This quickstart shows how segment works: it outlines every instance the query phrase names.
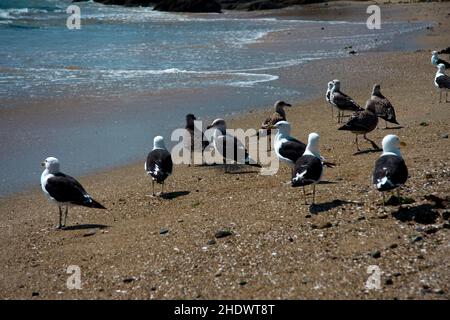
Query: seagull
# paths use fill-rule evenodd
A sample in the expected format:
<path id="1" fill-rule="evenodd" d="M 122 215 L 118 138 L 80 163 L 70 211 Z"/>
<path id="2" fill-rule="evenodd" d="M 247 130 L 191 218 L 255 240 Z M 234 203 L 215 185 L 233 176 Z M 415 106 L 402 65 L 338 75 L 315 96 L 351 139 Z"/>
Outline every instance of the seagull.
<path id="1" fill-rule="evenodd" d="M 449 76 L 445 74 L 445 65 L 443 64 L 439 64 L 438 66 L 438 70 L 435 77 L 435 84 L 437 88 L 438 88 L 440 92 L 439 99 L 439 103 L 441 103 L 442 97 L 442 92 L 445 91 L 446 95 L 446 102 L 450 102 L 448 100 L 448 92 L 450 89 L 450 78 Z"/>
<path id="2" fill-rule="evenodd" d="M 383 208 L 385 204 L 385 197 L 384 192 L 398 188 L 397 189 L 397 197 L 399 202 L 399 206 L 401 206 L 400 190 L 398 189 L 407 182 L 408 174 L 408 170 L 404 160 L 400 152 L 400 139 L 395 135 L 390 134 L 384 137 L 382 141 L 383 152 L 381 156 L 377 159 L 373 173 L 372 181 L 378 191 L 382 192 L 383 196 Z"/>
<path id="3" fill-rule="evenodd" d="M 382 95 L 379 84 L 375 84 L 373 88 L 372 95 L 370 99 L 366 103 L 365 109 L 369 110 L 376 114 L 381 119 L 385 120 L 385 129 L 388 129 L 387 125 L 387 121 L 395 124 L 399 124 L 396 119 L 395 111 L 394 108 L 388 99 Z"/>
<path id="4" fill-rule="evenodd" d="M 344 93 L 340 91 L 340 80 L 333 80 L 333 87 L 330 94 L 330 101 L 334 106 L 338 108 L 339 112 L 338 113 L 338 123 L 341 123 L 341 118 L 345 111 L 360 111 L 364 110 L 350 97 Z"/>
<path id="5" fill-rule="evenodd" d="M 280 160 L 289 164 L 294 165 L 297 160 L 302 156 L 306 149 L 306 145 L 302 142 L 290 136 L 291 127 L 289 122 L 285 121 L 280 121 L 274 125 L 273 128 L 278 130 L 275 137 L 274 146 L 275 152 L 277 156 Z"/>
<path id="6" fill-rule="evenodd" d="M 57 204 L 59 211 L 59 222 L 58 229 L 64 228 L 66 223 L 68 212 L 68 207 L 72 205 L 77 205 L 91 208 L 106 209 L 103 205 L 96 201 L 89 195 L 78 181 L 72 177 L 65 174 L 60 171 L 60 163 L 58 159 L 53 157 L 48 157 L 40 164 L 45 168 L 41 176 L 41 187 L 45 195 L 53 202 Z"/>
<path id="7" fill-rule="evenodd" d="M 438 64 L 443 64 L 447 70 L 448 69 L 450 68 L 450 63 L 446 61 L 439 58 L 438 53 L 437 51 L 432 51 L 431 63 L 436 66 L 440 65 Z"/>
<path id="8" fill-rule="evenodd" d="M 332 116 L 332 120 L 334 117 L 334 109 L 333 111 L 334 106 L 332 102 L 331 101 L 331 91 L 333 87 L 333 81 L 329 81 L 331 82 L 328 82 L 328 85 L 326 93 L 326 100 L 331 106 Z"/>
<path id="9" fill-rule="evenodd" d="M 161 191 L 160 195 L 163 195 L 163 191 L 164 183 L 168 176 L 172 174 L 173 168 L 173 164 L 171 155 L 169 151 L 165 148 L 164 140 L 162 136 L 156 136 L 154 139 L 154 146 L 152 150 L 148 155 L 145 164 L 145 170 L 147 174 L 151 176 L 152 180 L 152 196 L 155 196 L 155 188 L 154 186 L 155 182 L 161 184 Z"/>
<path id="10" fill-rule="evenodd" d="M 375 143 L 375 142 L 367 138 L 366 134 L 374 130 L 377 126 L 378 122 L 378 118 L 376 114 L 371 111 L 366 109 L 362 111 L 358 111 L 351 115 L 350 119 L 341 127 L 338 130 L 350 131 L 356 135 L 355 139 L 356 143 L 357 151 L 361 151 L 358 144 L 358 135 L 363 135 L 364 139 L 370 142 L 375 150 L 378 150 L 379 148 Z"/>
<path id="11" fill-rule="evenodd" d="M 234 136 L 228 133 L 227 132 L 225 119 L 219 118 L 213 121 L 206 129 L 214 129 L 212 137 L 212 144 L 215 150 L 219 154 L 223 157 L 223 162 L 225 166 L 225 173 L 228 173 L 228 165 L 230 162 L 235 162 L 239 164 L 245 164 L 250 166 L 261 167 L 255 160 L 251 158 L 248 152 L 243 144 Z M 233 146 L 233 150 L 231 153 L 227 151 L 227 146 Z"/>
<path id="12" fill-rule="evenodd" d="M 316 133 L 310 133 L 308 139 L 308 143 L 305 151 L 301 157 L 295 162 L 295 166 L 292 175 L 291 183 L 292 187 L 302 186 L 304 195 L 305 205 L 307 204 L 305 186 L 313 184 L 313 197 L 312 204 L 316 203 L 315 202 L 315 186 L 321 179 L 323 172 L 323 159 L 320 154 L 319 147 L 319 135 Z"/>
<path id="13" fill-rule="evenodd" d="M 201 129 L 196 126 L 195 122 L 197 119 L 194 114 L 191 113 L 186 115 L 186 124 L 185 128 L 187 132 L 187 136 L 186 136 L 184 141 L 186 141 L 185 148 L 187 150 L 189 150 L 191 157 L 191 161 L 195 152 L 203 152 L 205 148 L 209 145 L 209 141 L 205 140 L 204 134 Z"/>
<path id="14" fill-rule="evenodd" d="M 286 116 L 285 112 L 284 107 L 291 107 L 292 105 L 283 101 L 279 101 L 281 100 L 275 102 L 274 106 L 275 112 L 262 123 L 261 128 L 267 130 L 267 133 L 269 141 L 269 146 L 271 146 L 271 131 L 270 127 L 276 124 L 277 122 L 282 121 L 286 121 Z"/>

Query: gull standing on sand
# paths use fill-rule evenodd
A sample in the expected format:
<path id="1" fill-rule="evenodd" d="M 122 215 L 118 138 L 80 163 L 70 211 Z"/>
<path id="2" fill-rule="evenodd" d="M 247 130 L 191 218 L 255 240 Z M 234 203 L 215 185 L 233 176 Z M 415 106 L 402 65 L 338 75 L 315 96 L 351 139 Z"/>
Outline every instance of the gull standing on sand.
<path id="1" fill-rule="evenodd" d="M 378 191 L 382 192 L 383 198 L 383 208 L 385 205 L 385 196 L 384 192 L 398 188 L 397 189 L 397 197 L 401 207 L 400 188 L 407 181 L 408 175 L 408 170 L 404 160 L 400 152 L 400 139 L 395 135 L 390 134 L 384 137 L 382 141 L 383 153 L 377 160 L 375 163 L 375 167 L 373 173 L 372 181 Z"/>
<path id="2" fill-rule="evenodd" d="M 439 91 L 439 103 L 441 103 L 443 90 L 444 92 L 445 90 L 446 102 L 450 102 L 448 100 L 448 92 L 450 89 L 450 78 L 449 76 L 445 74 L 445 65 L 441 64 L 438 65 L 438 70 L 435 77 L 435 84 Z"/>
<path id="3" fill-rule="evenodd" d="M 333 105 L 338 109 L 338 123 L 341 123 L 341 119 L 344 115 L 344 111 L 360 111 L 364 110 L 350 97 L 344 93 L 340 91 L 340 80 L 333 80 L 333 88 L 331 89 L 330 100 Z"/>
<path id="4" fill-rule="evenodd" d="M 275 112 L 262 123 L 261 128 L 267 130 L 267 134 L 269 139 L 269 152 L 271 149 L 271 130 L 270 128 L 280 121 L 287 121 L 285 112 L 284 107 L 291 107 L 292 105 L 283 101 L 276 101 L 274 105 Z"/>
<path id="5" fill-rule="evenodd" d="M 186 115 L 186 124 L 185 128 L 187 132 L 187 137 L 183 140 L 186 141 L 185 148 L 187 150 L 190 152 L 190 158 L 192 162 L 194 153 L 199 152 L 203 152 L 205 148 L 209 145 L 209 141 L 206 140 L 202 131 L 202 130 L 195 125 L 196 118 L 195 115 L 190 113 Z"/>
<path id="6" fill-rule="evenodd" d="M 432 51 L 431 63 L 436 66 L 439 66 L 439 64 L 443 64 L 444 65 L 446 69 L 450 69 L 450 63 L 446 61 L 439 58 L 438 53 L 437 51 Z"/>
<path id="7" fill-rule="evenodd" d="M 278 158 L 278 159 L 291 165 L 294 165 L 297 160 L 302 156 L 306 149 L 306 145 L 302 142 L 290 136 L 291 127 L 289 122 L 285 121 L 281 121 L 277 123 L 271 128 L 278 129 L 275 137 L 274 146 L 275 152 Z"/>
<path id="8" fill-rule="evenodd" d="M 212 137 L 212 144 L 216 152 L 223 157 L 223 161 L 225 169 L 225 173 L 228 173 L 228 165 L 230 161 L 235 162 L 238 164 L 245 164 L 250 166 L 261 167 L 255 160 L 251 158 L 248 152 L 243 144 L 234 136 L 228 133 L 226 129 L 226 123 L 224 119 L 218 118 L 213 121 L 212 124 L 207 127 L 207 129 L 214 129 Z M 233 148 L 232 152 L 227 151 L 227 145 L 228 147 L 232 146 Z"/>
<path id="9" fill-rule="evenodd" d="M 156 136 L 154 139 L 154 145 L 152 151 L 148 154 L 147 159 L 145 163 L 145 170 L 147 174 L 151 176 L 152 180 L 152 196 L 155 196 L 155 188 L 154 186 L 155 182 L 161 184 L 161 191 L 160 195 L 163 195 L 164 183 L 168 176 L 172 174 L 173 168 L 173 163 L 171 155 L 169 151 L 165 148 L 164 140 L 162 136 Z"/>
<path id="10" fill-rule="evenodd" d="M 347 123 L 342 126 L 338 130 L 350 131 L 355 134 L 355 139 L 357 151 L 361 151 L 358 144 L 358 135 L 363 135 L 364 139 L 370 142 L 375 150 L 379 150 L 379 147 L 375 143 L 375 142 L 367 138 L 366 134 L 374 130 L 377 126 L 378 122 L 378 118 L 376 114 L 371 111 L 366 109 L 362 111 L 358 111 L 351 115 L 351 116 Z"/>
<path id="11" fill-rule="evenodd" d="M 308 139 L 308 143 L 305 151 L 301 157 L 296 161 L 292 175 L 291 183 L 292 187 L 303 187 L 303 190 L 305 205 L 307 204 L 305 186 L 313 184 L 312 185 L 313 190 L 312 195 L 313 195 L 312 204 L 315 204 L 315 186 L 321 179 L 323 172 L 323 159 L 320 154 L 319 147 L 319 135 L 316 133 L 310 133 Z"/>
<path id="12" fill-rule="evenodd" d="M 331 101 L 331 92 L 333 88 L 333 81 L 329 81 L 331 82 L 328 82 L 328 85 L 326 93 L 326 101 L 330 104 L 331 108 L 332 116 L 332 120 L 334 117 L 334 105 Z"/>
<path id="13" fill-rule="evenodd" d="M 68 207 L 72 205 L 84 206 L 85 207 L 101 209 L 107 209 L 102 205 L 96 201 L 89 195 L 78 181 L 72 177 L 65 174 L 60 171 L 60 164 L 59 160 L 53 157 L 48 157 L 40 164 L 45 168 L 41 176 L 41 187 L 46 196 L 53 202 L 57 204 L 59 211 L 59 222 L 58 229 L 65 227 L 68 213 Z"/>
<path id="14" fill-rule="evenodd" d="M 382 95 L 379 84 L 375 84 L 373 88 L 372 94 L 370 99 L 366 103 L 365 109 L 369 110 L 376 114 L 381 119 L 385 120 L 385 129 L 388 129 L 387 122 L 390 122 L 399 125 L 396 119 L 396 116 L 394 108 L 388 99 Z"/>

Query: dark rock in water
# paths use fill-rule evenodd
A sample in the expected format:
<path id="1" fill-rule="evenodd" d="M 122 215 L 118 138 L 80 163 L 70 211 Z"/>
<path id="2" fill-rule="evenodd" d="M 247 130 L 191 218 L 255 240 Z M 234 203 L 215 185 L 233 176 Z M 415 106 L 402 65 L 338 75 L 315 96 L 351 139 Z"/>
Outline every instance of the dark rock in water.
<path id="1" fill-rule="evenodd" d="M 444 139 L 448 139 L 449 135 L 448 134 L 444 134 L 440 137 Z"/>
<path id="2" fill-rule="evenodd" d="M 39 296 L 39 292 L 32 292 L 32 297 Z"/>
<path id="3" fill-rule="evenodd" d="M 386 285 L 392 285 L 393 283 L 393 282 L 392 278 L 387 278 L 385 282 Z"/>
<path id="4" fill-rule="evenodd" d="M 390 249 L 394 249 L 398 247 L 398 244 L 394 243 L 389 246 Z"/>
<path id="5" fill-rule="evenodd" d="M 242 286 L 243 286 L 247 284 L 247 281 L 243 280 L 242 280 L 238 283 Z"/>
<path id="6" fill-rule="evenodd" d="M 183 12 L 204 13 L 208 12 L 221 13 L 222 7 L 217 1 L 213 0 L 192 0 L 188 1 L 184 0 L 162 0 L 157 4 L 155 5 L 154 10 L 162 11 L 175 12 Z"/>
<path id="7" fill-rule="evenodd" d="M 249 4 L 247 8 L 248 11 L 260 10 L 264 10 L 279 9 L 287 6 L 286 5 L 286 4 L 281 3 L 278 1 L 267 1 L 261 0 L 263 1 L 256 1 Z"/>
<path id="8" fill-rule="evenodd" d="M 378 250 L 374 251 L 371 253 L 371 255 L 372 257 L 377 259 L 378 258 L 382 257 L 381 256 L 381 252 Z"/>
<path id="9" fill-rule="evenodd" d="M 120 5 L 130 7 L 135 7 L 139 6 L 146 7 L 151 6 L 161 1 L 159 0 L 94 0 L 94 2 L 103 3 L 101 4 L 110 5 Z M 71 2 L 84 2 L 87 0 L 74 0 Z"/>
<path id="10" fill-rule="evenodd" d="M 216 244 L 216 242 L 213 238 L 211 241 L 210 239 L 207 243 L 207 245 L 212 245 Z"/>
<path id="11" fill-rule="evenodd" d="M 349 54 L 354 55 L 357 53 L 355 50 L 351 50 L 349 53 Z"/>
<path id="12" fill-rule="evenodd" d="M 232 232 L 228 230 L 220 230 L 215 233 L 215 238 L 218 238 L 216 239 L 227 237 L 232 235 Z"/>

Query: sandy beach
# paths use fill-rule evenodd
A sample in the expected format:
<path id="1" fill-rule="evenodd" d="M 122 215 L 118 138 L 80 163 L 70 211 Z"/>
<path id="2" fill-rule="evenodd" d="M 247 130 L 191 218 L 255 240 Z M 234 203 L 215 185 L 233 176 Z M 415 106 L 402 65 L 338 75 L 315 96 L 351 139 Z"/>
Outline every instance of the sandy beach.
<path id="1" fill-rule="evenodd" d="M 43 195 L 36 179 L 36 188 L 0 200 L 1 255 L 0 298 L 5 299 L 450 299 L 449 209 L 437 206 L 425 196 L 434 195 L 444 198 L 450 194 L 449 150 L 450 103 L 438 103 L 439 96 L 433 82 L 436 70 L 430 63 L 430 51 L 449 47 L 450 7 L 448 3 L 391 4 L 382 6 L 383 17 L 388 21 L 433 21 L 434 25 L 416 38 L 422 49 L 403 53 L 387 49 L 350 55 L 346 59 L 313 61 L 301 67 L 304 77 L 298 77 L 299 69 L 293 68 L 279 79 L 300 86 L 323 83 L 324 94 L 308 101 L 291 101 L 295 105 L 287 111 L 287 118 L 292 124 L 292 135 L 305 142 L 310 131 L 321 134 L 321 154 L 338 166 L 325 170 L 324 180 L 329 183 L 317 185 L 317 206 L 311 207 L 303 204 L 301 189 L 293 189 L 288 183 L 291 169 L 283 164 L 275 176 L 262 176 L 252 167 L 235 167 L 233 174 L 224 174 L 222 167 L 177 166 L 166 184 L 167 198 L 150 198 L 151 182 L 143 170 L 144 153 L 142 162 L 88 176 L 77 177 L 93 197 L 105 205 L 109 211 L 70 208 L 67 229 L 56 231 L 57 210 Z M 383 211 L 380 193 L 370 184 L 373 166 L 380 153 L 355 154 L 354 134 L 337 130 L 339 125 L 331 117 L 331 110 L 324 97 L 327 81 L 339 78 L 345 91 L 363 105 L 369 97 L 374 83 L 380 83 L 382 92 L 394 104 L 401 130 L 383 130 L 384 122 L 368 136 L 379 144 L 387 133 L 396 133 L 405 144 L 401 151 L 409 169 L 410 178 L 402 190 L 402 196 L 414 200 L 400 209 L 390 205 Z M 276 16 L 300 15 L 306 18 L 350 20 L 367 5 L 356 2 L 313 5 L 284 10 Z M 269 107 L 264 110 L 254 110 L 238 117 L 226 119 L 230 128 L 257 128 L 272 111 Z M 72 265 L 80 266 L 82 290 L 68 290 L 66 269 Z M 381 290 L 368 290 L 365 286 L 368 277 L 367 268 L 374 265 L 381 269 Z M 216 239 L 215 232 L 225 229 L 232 231 L 232 236 Z M 71 174 L 62 162 L 62 171 Z M 371 145 L 364 142 L 360 146 L 367 148 Z"/>

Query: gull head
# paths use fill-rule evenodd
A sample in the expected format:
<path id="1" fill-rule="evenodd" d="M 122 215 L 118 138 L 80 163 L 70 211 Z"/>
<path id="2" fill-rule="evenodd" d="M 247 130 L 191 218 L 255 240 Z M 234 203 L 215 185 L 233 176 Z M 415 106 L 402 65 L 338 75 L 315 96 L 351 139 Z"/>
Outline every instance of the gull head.
<path id="1" fill-rule="evenodd" d="M 194 126 L 194 121 L 197 120 L 197 119 L 194 114 L 189 113 L 189 114 L 186 115 L 186 124 L 189 126 Z"/>
<path id="2" fill-rule="evenodd" d="M 55 173 L 59 172 L 60 168 L 60 163 L 58 159 L 54 157 L 47 157 L 43 162 L 42 160 L 41 166 L 42 166 L 51 173 Z"/>
<path id="3" fill-rule="evenodd" d="M 382 93 L 381 92 L 381 88 L 380 84 L 375 84 L 373 87 L 373 91 L 372 93 L 373 95 L 378 94 Z"/>
<path id="4" fill-rule="evenodd" d="M 275 109 L 286 107 L 291 107 L 292 105 L 281 100 L 277 100 L 279 101 L 276 101 L 274 105 Z"/>
<path id="5" fill-rule="evenodd" d="M 331 90 L 332 89 L 334 84 L 333 81 L 329 81 L 331 82 L 328 82 L 328 89 Z"/>
<path id="6" fill-rule="evenodd" d="M 154 139 L 154 148 L 152 149 L 166 149 L 165 147 L 164 138 L 161 136 L 156 136 Z"/>
<path id="7" fill-rule="evenodd" d="M 340 90 L 340 80 L 336 79 L 332 81 L 333 83 L 333 89 L 336 90 Z"/>
<path id="8" fill-rule="evenodd" d="M 393 153 L 399 155 L 400 155 L 400 145 L 401 145 L 399 137 L 395 135 L 391 134 L 389 134 L 384 137 L 382 141 L 383 153 Z"/>
<path id="9" fill-rule="evenodd" d="M 273 129 L 277 129 L 279 134 L 288 135 L 290 134 L 291 128 L 290 123 L 286 121 L 279 121 L 271 128 Z"/>
<path id="10" fill-rule="evenodd" d="M 220 130 L 221 132 L 225 132 L 226 130 L 226 124 L 225 120 L 221 118 L 218 118 L 214 120 L 207 128 L 208 129 L 214 128 Z"/>
<path id="11" fill-rule="evenodd" d="M 320 135 L 314 132 L 309 134 L 308 139 L 307 149 L 312 153 L 318 155 L 319 155 L 320 152 L 318 151 L 320 150 L 319 145 Z"/>

